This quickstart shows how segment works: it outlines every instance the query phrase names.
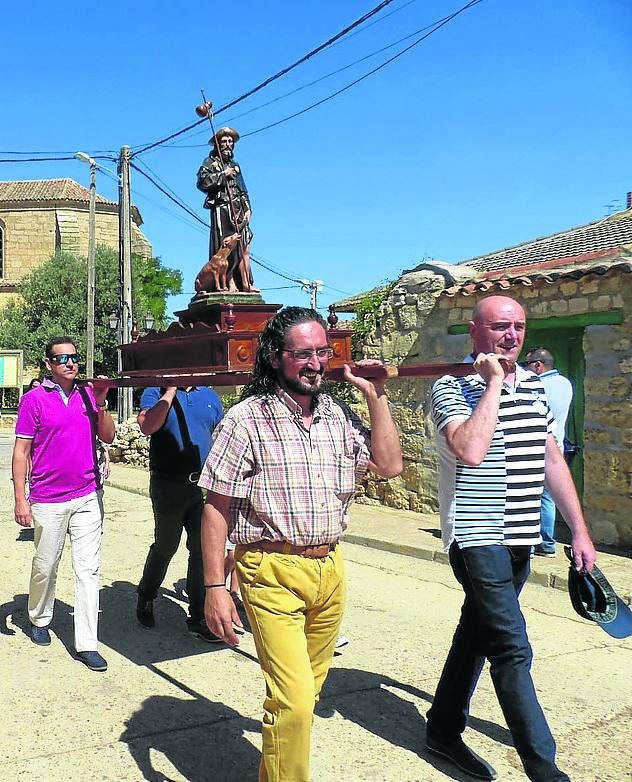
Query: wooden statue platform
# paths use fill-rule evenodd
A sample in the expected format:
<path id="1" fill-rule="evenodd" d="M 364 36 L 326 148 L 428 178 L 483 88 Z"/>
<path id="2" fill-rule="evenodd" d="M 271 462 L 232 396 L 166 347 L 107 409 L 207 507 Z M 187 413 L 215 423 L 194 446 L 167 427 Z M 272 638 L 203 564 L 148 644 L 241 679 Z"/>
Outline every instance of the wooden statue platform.
<path id="1" fill-rule="evenodd" d="M 192 300 L 187 309 L 175 313 L 180 320 L 163 331 L 150 331 L 136 341 L 121 347 L 122 357 L 122 376 L 130 380 L 177 374 L 199 375 L 218 374 L 218 385 L 240 385 L 247 382 L 254 366 L 259 336 L 266 324 L 282 306 L 264 303 L 259 296 L 248 294 L 238 295 L 239 301 L 226 300 L 231 294 L 211 294 Z M 334 353 L 329 363 L 332 370 L 352 361 L 351 350 L 352 330 L 336 328 L 337 318 L 330 316 L 329 341 Z M 253 303 L 243 302 L 247 295 L 255 299 Z"/>

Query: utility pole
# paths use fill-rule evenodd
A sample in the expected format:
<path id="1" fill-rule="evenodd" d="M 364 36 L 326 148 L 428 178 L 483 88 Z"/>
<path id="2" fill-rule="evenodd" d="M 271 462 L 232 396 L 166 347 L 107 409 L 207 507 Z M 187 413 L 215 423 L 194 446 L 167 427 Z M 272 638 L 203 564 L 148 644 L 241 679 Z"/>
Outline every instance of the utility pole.
<path id="1" fill-rule="evenodd" d="M 95 261 L 96 227 L 96 162 L 90 158 L 89 218 L 88 231 L 87 305 L 86 342 L 86 373 L 88 378 L 94 378 L 95 317 Z"/>
<path id="2" fill-rule="evenodd" d="M 129 146 L 123 146 L 120 151 L 118 171 L 119 179 L 119 344 L 124 345 L 130 343 L 130 327 L 132 319 L 131 260 L 131 208 L 130 185 L 130 167 L 131 151 Z M 120 388 L 118 392 L 118 417 L 119 423 L 128 419 L 132 412 L 132 388 Z M 118 371 L 122 372 L 122 355 L 119 348 L 118 355 Z"/>
<path id="3" fill-rule="evenodd" d="M 317 293 L 323 286 L 323 281 L 319 280 L 311 280 L 300 279 L 302 290 L 310 294 L 310 305 L 312 309 L 317 310 Z"/>

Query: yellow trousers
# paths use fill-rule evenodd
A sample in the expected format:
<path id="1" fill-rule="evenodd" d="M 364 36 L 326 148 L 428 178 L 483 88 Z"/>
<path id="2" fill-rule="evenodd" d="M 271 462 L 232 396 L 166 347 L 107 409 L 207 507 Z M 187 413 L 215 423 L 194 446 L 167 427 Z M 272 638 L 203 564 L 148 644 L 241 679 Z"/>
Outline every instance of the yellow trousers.
<path id="1" fill-rule="evenodd" d="M 236 546 L 236 566 L 242 597 L 251 626 L 266 685 L 262 730 L 263 748 L 258 782 L 309 782 L 310 742 L 314 708 L 331 664 L 342 617 L 345 591 L 343 562 L 340 546 L 321 559 L 309 559 L 295 555 L 245 550 Z"/>

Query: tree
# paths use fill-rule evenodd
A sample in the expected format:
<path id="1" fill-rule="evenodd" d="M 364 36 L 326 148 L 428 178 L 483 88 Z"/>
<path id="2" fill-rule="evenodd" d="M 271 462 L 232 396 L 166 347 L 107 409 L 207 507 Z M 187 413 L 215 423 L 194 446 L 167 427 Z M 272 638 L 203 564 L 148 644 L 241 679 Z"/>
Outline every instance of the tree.
<path id="1" fill-rule="evenodd" d="M 87 306 L 87 263 L 85 258 L 78 257 L 68 252 L 61 251 L 56 253 L 43 265 L 35 269 L 19 283 L 18 288 L 21 298 L 9 302 L 0 312 L 0 345 L 6 348 L 24 350 L 25 364 L 43 367 L 42 358 L 46 342 L 54 336 L 67 335 L 77 340 L 77 349 L 85 357 L 85 337 Z M 113 375 L 117 372 L 116 335 L 108 326 L 109 315 L 118 308 L 118 257 L 111 248 L 101 245 L 97 247 L 95 262 L 95 373 Z M 157 329 L 167 325 L 166 300 L 168 295 L 180 293 L 182 288 L 182 277 L 180 271 L 162 266 L 161 259 L 133 256 L 132 263 L 133 310 L 141 322 L 148 311 L 155 317 Z"/>

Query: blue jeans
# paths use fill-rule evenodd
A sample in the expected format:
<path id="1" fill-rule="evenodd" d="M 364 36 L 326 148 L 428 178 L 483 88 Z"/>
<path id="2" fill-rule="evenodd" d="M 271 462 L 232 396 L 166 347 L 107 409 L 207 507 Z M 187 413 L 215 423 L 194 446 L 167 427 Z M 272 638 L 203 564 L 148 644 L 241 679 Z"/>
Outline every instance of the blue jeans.
<path id="1" fill-rule="evenodd" d="M 541 508 L 541 526 L 542 544 L 538 548 L 542 551 L 549 553 L 554 553 L 556 548 L 555 531 L 556 507 L 552 497 L 545 487 L 542 495 Z"/>
<path id="2" fill-rule="evenodd" d="M 465 728 L 470 702 L 486 657 L 490 662 L 490 674 L 501 708 L 528 777 L 533 782 L 545 782 L 569 779 L 555 765 L 555 743 L 537 698 L 530 672 L 532 652 L 518 598 L 530 572 L 530 547 L 483 546 L 460 549 L 453 542 L 449 554 L 454 574 L 464 589 L 465 597 L 460 619 L 435 695 L 433 704 L 427 715 L 427 736 L 448 742 L 458 738 Z"/>

